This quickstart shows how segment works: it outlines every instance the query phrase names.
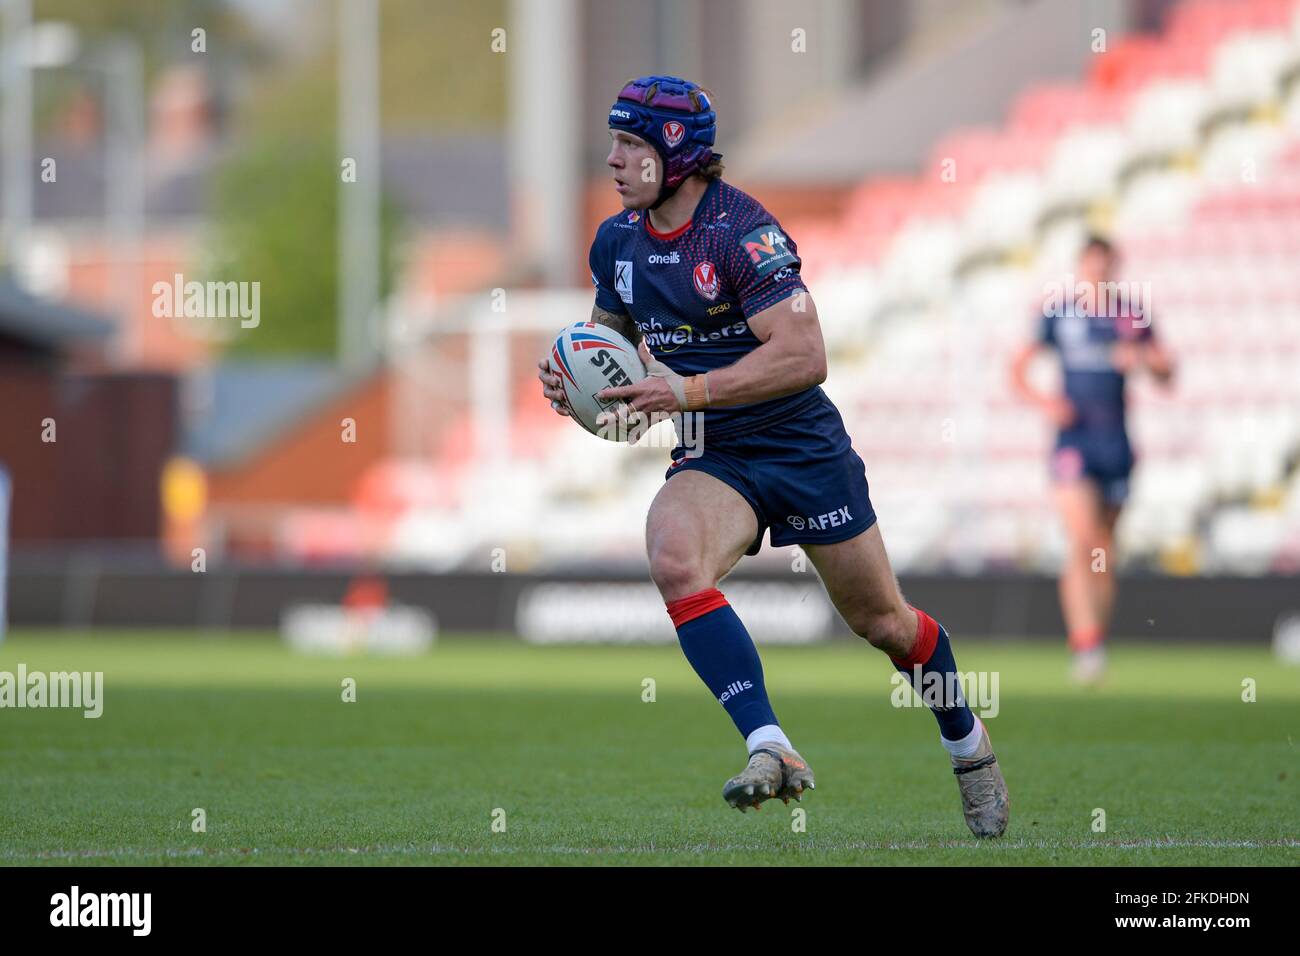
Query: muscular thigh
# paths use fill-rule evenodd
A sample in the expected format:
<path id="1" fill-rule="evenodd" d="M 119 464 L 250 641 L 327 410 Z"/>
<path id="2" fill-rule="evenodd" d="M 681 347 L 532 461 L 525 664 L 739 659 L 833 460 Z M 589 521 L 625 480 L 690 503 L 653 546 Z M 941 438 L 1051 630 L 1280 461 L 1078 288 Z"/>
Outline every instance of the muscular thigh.
<path id="1" fill-rule="evenodd" d="M 646 541 L 652 576 L 667 602 L 715 585 L 735 564 L 757 536 L 758 526 L 752 507 L 739 493 L 721 480 L 703 472 L 691 470 L 675 475 L 666 481 L 653 501 L 647 518 Z"/>
<path id="2" fill-rule="evenodd" d="M 827 545 L 803 545 L 804 549 L 816 568 L 836 608 L 854 630 L 861 634 L 871 629 L 872 622 L 898 613 L 906 606 L 886 553 L 879 525 L 875 524 L 866 531 L 845 541 Z"/>

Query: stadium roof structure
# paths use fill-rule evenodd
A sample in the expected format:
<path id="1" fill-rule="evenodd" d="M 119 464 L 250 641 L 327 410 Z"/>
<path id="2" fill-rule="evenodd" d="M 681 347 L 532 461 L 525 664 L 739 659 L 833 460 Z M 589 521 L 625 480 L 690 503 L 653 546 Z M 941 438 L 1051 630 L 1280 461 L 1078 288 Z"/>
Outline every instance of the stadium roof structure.
<path id="1" fill-rule="evenodd" d="M 17 341 L 37 351 L 55 352 L 75 342 L 104 341 L 112 336 L 114 328 L 108 321 L 91 313 L 35 296 L 24 290 L 7 277 L 0 275 L 0 336 Z"/>
<path id="2" fill-rule="evenodd" d="M 339 370 L 331 360 L 286 359 L 282 360 L 229 360 L 192 372 L 188 390 L 207 396 L 184 421 L 181 451 L 207 466 L 231 466 L 252 455 L 326 403 L 356 386 L 357 378 Z"/>
<path id="3" fill-rule="evenodd" d="M 1003 4 L 985 17 L 974 3 L 966 19 L 954 15 L 952 28 L 919 49 L 902 51 L 857 83 L 838 92 L 775 111 L 730 150 L 729 159 L 745 178 L 766 182 L 856 183 L 866 174 L 884 175 L 914 171 L 924 166 L 932 146 L 955 128 L 998 123 L 1021 91 L 1032 82 L 1075 80 L 1083 75 L 1094 56 L 1088 44 L 1075 41 L 1099 28 L 1120 33 L 1125 25 L 1121 9 L 1106 13 L 1093 5 L 1064 0 L 1044 0 L 1031 4 Z"/>
<path id="4" fill-rule="evenodd" d="M 381 145 L 383 188 L 410 221 L 423 226 L 459 223 L 504 230 L 509 224 L 506 154 L 502 134 L 490 131 L 469 131 L 450 134 L 386 134 Z M 38 154 L 55 159 L 60 173 L 58 180 L 35 192 L 34 217 L 41 222 L 95 220 L 105 215 L 107 162 L 102 146 L 74 144 L 59 139 L 39 142 Z M 184 163 L 150 170 L 146 176 L 145 214 L 151 222 L 196 220 L 212 212 L 212 183 L 233 149 L 223 142 Z"/>

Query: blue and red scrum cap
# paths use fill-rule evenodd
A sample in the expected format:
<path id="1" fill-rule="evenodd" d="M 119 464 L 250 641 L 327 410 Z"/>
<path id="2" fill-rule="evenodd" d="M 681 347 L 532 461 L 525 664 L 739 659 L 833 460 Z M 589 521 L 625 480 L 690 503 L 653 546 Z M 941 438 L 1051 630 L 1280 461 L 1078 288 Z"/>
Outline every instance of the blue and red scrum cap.
<path id="1" fill-rule="evenodd" d="M 706 90 L 694 83 L 677 77 L 654 75 L 631 80 L 625 84 L 609 113 L 609 126 L 635 134 L 653 144 L 664 162 L 664 182 L 660 189 L 674 190 L 688 177 L 722 155 L 712 151 L 716 133 L 716 116 Z"/>

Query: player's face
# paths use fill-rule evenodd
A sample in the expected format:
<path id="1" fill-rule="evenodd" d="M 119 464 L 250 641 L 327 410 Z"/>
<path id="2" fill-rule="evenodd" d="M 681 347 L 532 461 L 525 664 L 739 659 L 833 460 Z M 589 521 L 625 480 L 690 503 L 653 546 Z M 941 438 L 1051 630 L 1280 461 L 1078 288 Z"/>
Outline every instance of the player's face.
<path id="1" fill-rule="evenodd" d="M 1109 281 L 1115 264 L 1115 257 L 1100 248 L 1093 247 L 1087 249 L 1081 254 L 1078 265 L 1079 280 L 1088 285 L 1092 285 Z"/>
<path id="2" fill-rule="evenodd" d="M 658 195 L 660 179 L 662 172 L 658 154 L 652 146 L 640 137 L 623 131 L 610 129 L 611 147 L 606 163 L 612 170 L 616 188 L 625 209 L 643 209 L 649 207 Z"/>

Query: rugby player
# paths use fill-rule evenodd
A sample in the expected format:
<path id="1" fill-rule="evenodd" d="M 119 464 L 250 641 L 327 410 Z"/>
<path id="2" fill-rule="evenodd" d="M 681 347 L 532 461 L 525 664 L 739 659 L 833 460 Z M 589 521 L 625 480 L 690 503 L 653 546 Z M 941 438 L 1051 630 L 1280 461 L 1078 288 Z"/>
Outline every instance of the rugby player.
<path id="1" fill-rule="evenodd" d="M 1172 380 L 1173 362 L 1153 334 L 1149 304 L 1114 280 L 1119 260 L 1113 245 L 1104 237 L 1090 235 L 1079 256 L 1075 284 L 1043 309 L 1036 339 L 1023 345 L 1012 361 L 1012 380 L 1017 393 L 1040 408 L 1058 430 L 1050 465 L 1055 502 L 1068 538 L 1068 549 L 1059 580 L 1059 596 L 1072 658 L 1071 674 L 1078 683 L 1096 683 L 1104 675 L 1106 639 L 1116 592 L 1112 569 L 1114 530 L 1128 492 L 1134 457 L 1126 426 L 1125 380 L 1128 374 L 1144 367 L 1164 384 Z M 1062 364 L 1063 393 L 1042 393 L 1029 384 L 1028 369 L 1037 352 L 1053 349 Z"/>
<path id="2" fill-rule="evenodd" d="M 616 329 L 638 345 L 649 374 L 642 382 L 599 392 L 639 414 L 701 413 L 702 454 L 694 456 L 679 444 L 647 516 L 646 538 L 651 577 L 662 594 L 685 656 L 733 721 L 748 748 L 748 764 L 723 787 L 724 800 L 743 811 L 775 796 L 787 802 L 814 788 L 814 774 L 782 728 L 768 698 L 756 646 L 717 585 L 744 554 L 756 554 L 768 529 L 772 546 L 802 545 L 837 608 L 854 632 L 885 653 L 919 691 L 918 679 L 944 692 L 928 699 L 959 786 L 965 822 L 977 837 L 1001 836 L 1010 818 L 1007 789 L 986 730 L 961 695 L 950 639 L 942 624 L 905 602 L 889 563 L 868 492 L 863 462 L 853 449 L 838 411 L 819 387 L 828 373 L 819 317 L 801 277 L 796 243 L 755 199 L 722 180 L 720 156 L 712 151 L 717 123 L 708 91 L 681 78 L 649 76 L 627 82 L 608 114 L 611 147 L 607 159 L 624 210 L 600 224 L 588 257 L 597 299 L 590 319 Z M 560 414 L 567 414 L 559 380 L 539 361 L 543 393 Z"/>

